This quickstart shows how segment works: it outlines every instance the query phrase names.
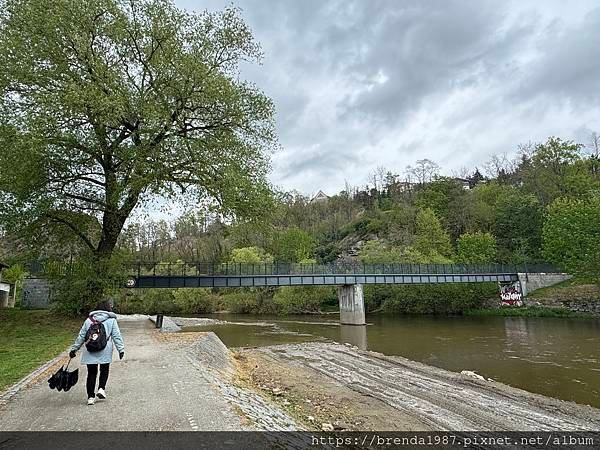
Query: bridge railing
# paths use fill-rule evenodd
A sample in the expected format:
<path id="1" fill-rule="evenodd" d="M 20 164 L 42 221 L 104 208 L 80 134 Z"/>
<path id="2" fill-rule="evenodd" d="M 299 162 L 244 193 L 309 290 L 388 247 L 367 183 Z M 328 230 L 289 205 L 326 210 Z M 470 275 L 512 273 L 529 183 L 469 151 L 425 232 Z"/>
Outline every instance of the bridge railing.
<path id="1" fill-rule="evenodd" d="M 306 264 L 277 262 L 273 263 L 224 263 L 194 262 L 147 262 L 140 261 L 126 263 L 124 269 L 129 276 L 181 276 L 185 277 L 214 276 L 251 276 L 302 275 L 385 274 L 484 274 L 507 273 L 562 273 L 560 269 L 550 264 L 524 264 L 520 265 L 506 264 L 425 264 L 388 263 L 366 264 L 356 262 L 320 264 Z M 79 268 L 76 262 L 51 261 L 41 262 L 35 261 L 27 267 L 29 273 L 35 276 L 51 276 L 58 277 L 70 275 Z"/>
<path id="2" fill-rule="evenodd" d="M 302 275 L 332 275 L 355 274 L 485 274 L 508 273 L 560 273 L 559 269 L 549 264 L 509 265 L 505 264 L 479 264 L 475 265 L 447 264 L 412 264 L 390 263 L 373 264 L 351 263 L 318 264 L 274 263 L 227 263 L 217 264 L 201 262 L 195 263 L 178 262 L 174 263 L 160 263 L 139 262 L 128 265 L 129 274 L 133 276 L 249 276 Z"/>

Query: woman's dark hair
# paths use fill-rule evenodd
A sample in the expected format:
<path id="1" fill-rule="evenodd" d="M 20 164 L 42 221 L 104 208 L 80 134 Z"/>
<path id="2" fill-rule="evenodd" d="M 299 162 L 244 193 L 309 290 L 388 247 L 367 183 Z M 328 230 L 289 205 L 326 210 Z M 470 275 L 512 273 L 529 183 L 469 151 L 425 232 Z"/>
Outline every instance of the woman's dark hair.
<path id="1" fill-rule="evenodd" d="M 113 304 L 112 300 L 108 299 L 106 299 L 97 304 L 96 310 L 101 311 L 105 311 L 109 312 L 112 311 Z"/>

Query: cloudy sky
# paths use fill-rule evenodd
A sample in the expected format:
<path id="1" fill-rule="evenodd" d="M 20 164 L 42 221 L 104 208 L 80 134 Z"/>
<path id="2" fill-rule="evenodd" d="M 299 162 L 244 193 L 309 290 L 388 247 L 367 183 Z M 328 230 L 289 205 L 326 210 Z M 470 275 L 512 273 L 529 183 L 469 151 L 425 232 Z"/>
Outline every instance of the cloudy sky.
<path id="1" fill-rule="evenodd" d="M 242 75 L 255 83 L 276 102 L 278 135 L 282 149 L 273 156 L 272 182 L 281 188 L 311 194 L 322 188 L 329 195 L 342 190 L 346 180 L 352 185 L 365 185 L 368 173 L 380 165 L 402 176 L 407 165 L 425 157 L 436 161 L 448 175 L 464 166 L 471 168 L 482 165 L 492 154 L 514 154 L 519 143 L 545 140 L 550 134 L 585 143 L 592 131 L 600 132 L 600 1 L 573 0 L 543 1 L 365 0 L 176 0 L 178 6 L 191 10 L 219 10 L 230 4 L 238 6 L 265 53 L 263 65 L 243 67 Z"/>

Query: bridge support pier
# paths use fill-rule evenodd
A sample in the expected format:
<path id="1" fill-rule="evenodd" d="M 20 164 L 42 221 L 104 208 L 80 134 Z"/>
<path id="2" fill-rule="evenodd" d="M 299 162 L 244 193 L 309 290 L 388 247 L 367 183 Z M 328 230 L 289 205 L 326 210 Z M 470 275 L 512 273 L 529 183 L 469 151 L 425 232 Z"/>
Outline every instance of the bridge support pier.
<path id="1" fill-rule="evenodd" d="M 346 285 L 338 286 L 337 290 L 340 310 L 340 323 L 343 325 L 366 325 L 363 290 L 363 286 L 360 284 L 354 284 L 352 285 Z"/>

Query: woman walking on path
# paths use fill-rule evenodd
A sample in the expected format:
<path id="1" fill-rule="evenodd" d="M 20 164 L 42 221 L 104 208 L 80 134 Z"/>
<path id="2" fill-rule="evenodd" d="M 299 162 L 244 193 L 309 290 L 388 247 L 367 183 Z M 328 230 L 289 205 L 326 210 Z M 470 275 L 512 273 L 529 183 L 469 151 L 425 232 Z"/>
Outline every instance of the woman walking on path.
<path id="1" fill-rule="evenodd" d="M 78 336 L 70 349 L 69 356 L 74 358 L 78 350 L 83 346 L 83 350 L 81 363 L 87 365 L 87 377 L 86 386 L 88 399 L 86 404 L 94 405 L 96 396 L 95 389 L 98 372 L 98 366 L 100 366 L 100 373 L 97 396 L 102 400 L 106 399 L 106 385 L 109 373 L 109 368 L 112 361 L 113 345 L 113 340 L 119 354 L 119 358 L 122 359 L 124 355 L 124 343 L 118 325 L 116 318 L 116 314 L 112 312 L 112 303 L 108 300 L 98 305 L 96 310 L 90 313 L 88 317 L 83 324 Z M 106 346 L 102 349 L 98 351 L 89 351 L 84 344 L 87 344 L 86 339 L 90 339 L 88 335 L 88 331 L 91 326 L 99 323 L 102 325 L 106 334 Z"/>

